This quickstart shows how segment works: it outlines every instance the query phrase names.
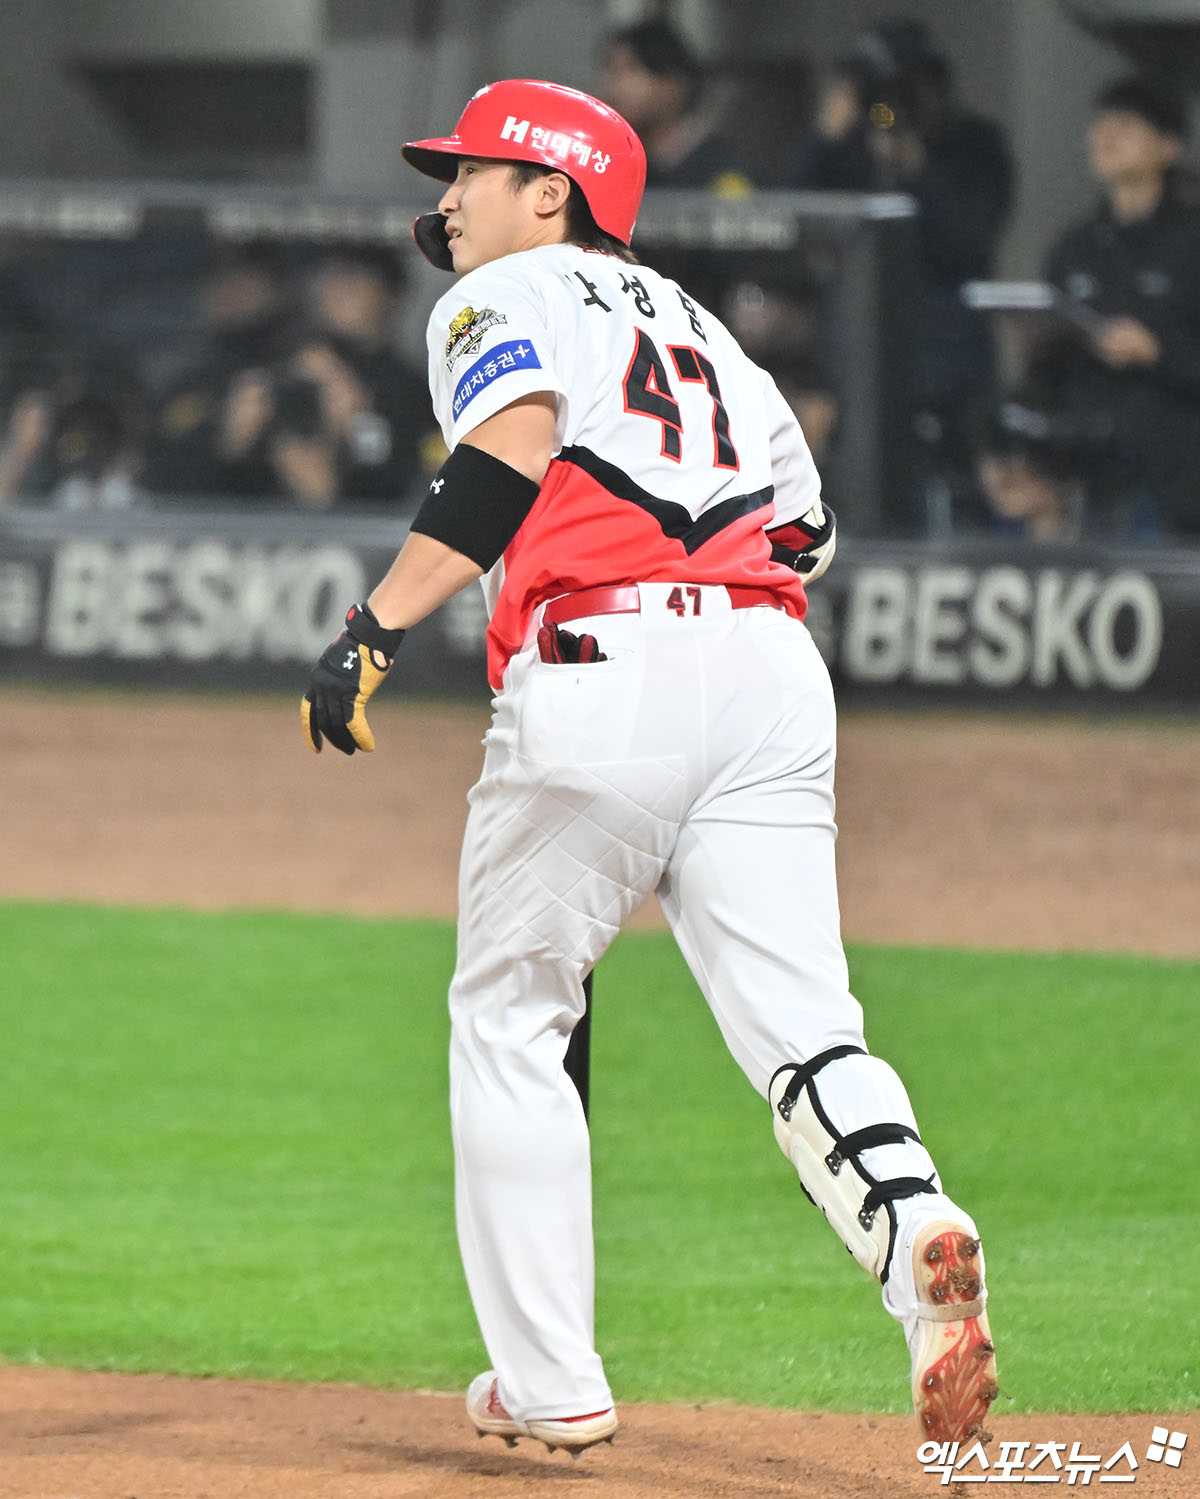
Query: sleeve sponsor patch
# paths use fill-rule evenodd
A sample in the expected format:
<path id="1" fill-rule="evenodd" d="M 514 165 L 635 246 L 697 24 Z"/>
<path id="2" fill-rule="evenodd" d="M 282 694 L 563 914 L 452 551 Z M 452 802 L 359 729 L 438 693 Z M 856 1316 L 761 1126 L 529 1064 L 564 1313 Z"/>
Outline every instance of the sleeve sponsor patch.
<path id="1" fill-rule="evenodd" d="M 478 310 L 467 305 L 450 321 L 446 346 L 446 367 L 451 370 L 462 358 L 478 351 L 489 328 L 507 321 L 506 316 L 487 306 Z"/>
<path id="2" fill-rule="evenodd" d="M 496 345 L 486 354 L 469 367 L 457 381 L 453 399 L 453 416 L 456 421 L 469 403 L 493 381 L 514 371 L 543 368 L 532 344 L 527 340 L 513 340 Z"/>

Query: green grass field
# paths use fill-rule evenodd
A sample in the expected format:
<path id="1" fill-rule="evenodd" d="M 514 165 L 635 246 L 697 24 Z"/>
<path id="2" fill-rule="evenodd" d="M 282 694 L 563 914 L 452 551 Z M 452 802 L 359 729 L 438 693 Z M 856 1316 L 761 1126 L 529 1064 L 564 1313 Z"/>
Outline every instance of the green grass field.
<path id="1" fill-rule="evenodd" d="M 0 1266 L 0 1359 L 82 1367 L 336 1380 L 459 1390 L 483 1360 L 456 1253 L 445 1085 L 445 991 L 454 939 L 449 925 L 276 914 L 205 915 L 17 903 L 0 906 Z M 899 1067 L 949 1190 L 973 1209 L 986 1238 L 1004 1409 L 1167 1411 L 1200 1405 L 1200 1232 L 1194 1155 L 1199 964 L 1083 956 L 1026 956 L 862 947 L 851 950 L 853 986 L 867 1008 L 869 1043 Z M 768 1111 L 736 1070 L 668 937 L 641 932 L 624 936 L 599 969 L 593 1062 L 599 1341 L 620 1399 L 721 1399 L 809 1408 L 907 1410 L 907 1354 L 871 1283 L 808 1204 L 773 1140 Z"/>

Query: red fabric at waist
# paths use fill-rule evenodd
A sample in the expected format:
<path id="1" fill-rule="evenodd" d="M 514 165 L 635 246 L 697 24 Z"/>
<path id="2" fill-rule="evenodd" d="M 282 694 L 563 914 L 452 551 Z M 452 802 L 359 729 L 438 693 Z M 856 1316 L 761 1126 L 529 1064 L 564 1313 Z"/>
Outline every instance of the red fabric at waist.
<path id="1" fill-rule="evenodd" d="M 554 598 L 545 605 L 542 622 L 549 624 L 561 624 L 578 618 L 617 613 L 641 613 L 640 593 L 637 584 L 588 588 Z M 758 587 L 727 585 L 731 608 L 737 609 L 760 606 L 783 608 L 784 604 L 775 590 Z"/>

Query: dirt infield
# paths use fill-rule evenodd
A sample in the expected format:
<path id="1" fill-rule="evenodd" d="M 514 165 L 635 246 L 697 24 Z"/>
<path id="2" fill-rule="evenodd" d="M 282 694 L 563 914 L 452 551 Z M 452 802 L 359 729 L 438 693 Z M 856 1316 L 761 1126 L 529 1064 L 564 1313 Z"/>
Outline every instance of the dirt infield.
<path id="1" fill-rule="evenodd" d="M 627 1407 L 616 1442 L 573 1460 L 526 1441 L 510 1452 L 494 1438 L 480 1442 L 465 1428 L 460 1397 L 351 1388 L 10 1369 L 0 1377 L 0 1499 L 427 1499 L 524 1499 L 528 1496 L 594 1495 L 609 1499 L 866 1499 L 936 1493 L 943 1485 L 917 1462 L 915 1424 L 899 1418 L 812 1414 L 719 1406 Z M 1194 1453 L 1200 1427 L 1194 1418 L 1138 1416 L 999 1416 L 988 1452 L 996 1458 L 1002 1441 L 1030 1442 L 1023 1461 L 1032 1464 L 1038 1442 L 1066 1443 L 1058 1482 L 1068 1486 L 1071 1450 L 1107 1461 L 1128 1441 L 1137 1462 L 1136 1495 L 1192 1499 L 1200 1494 L 1200 1454 Z M 1159 1418 L 1190 1436 L 1178 1470 L 1146 1461 L 1147 1445 Z M 1130 1474 L 1124 1460 L 1111 1473 Z"/>
<path id="2" fill-rule="evenodd" d="M 0 895 L 211 907 L 253 906 L 440 915 L 453 911 L 457 846 L 486 719 L 484 708 L 381 706 L 372 716 L 382 748 L 374 757 L 313 756 L 302 749 L 292 703 L 149 696 L 0 694 L 4 848 Z M 705 1407 L 627 1407 L 618 1443 L 576 1463 L 525 1443 L 515 1452 L 472 1438 L 457 1397 L 359 1389 L 0 1368 L 0 1499 L 398 1499 L 409 1494 L 449 1499 L 591 1492 L 611 1499 L 783 1495 L 804 1499 L 865 1499 L 938 1490 L 916 1461 L 917 1431 L 910 1420 Z M 843 719 L 839 780 L 839 861 L 845 934 L 850 938 L 1040 949 L 1077 948 L 1200 957 L 1200 729 L 876 715 Z M 1128 1440 L 1138 1461 L 1137 1494 L 1200 1497 L 1200 1424 L 1192 1413 L 1172 1423 L 1190 1437 L 1179 1469 L 1146 1461 L 1146 1446 L 1159 1416 L 996 1416 L 996 1441 L 1066 1441 L 1108 1459 Z"/>
<path id="3" fill-rule="evenodd" d="M 465 795 L 479 768 L 486 707 L 382 705 L 371 713 L 382 748 L 374 756 L 305 752 L 292 702 L 98 695 L 64 698 L 1 692 L 0 785 L 6 788 L 0 894 L 208 907 L 253 906 L 437 915 L 452 914 Z M 1070 948 L 1200 957 L 1200 727 L 1104 726 L 943 716 L 847 716 L 842 723 L 838 774 L 839 864 L 845 934 L 852 939 L 1048 950 Z"/>

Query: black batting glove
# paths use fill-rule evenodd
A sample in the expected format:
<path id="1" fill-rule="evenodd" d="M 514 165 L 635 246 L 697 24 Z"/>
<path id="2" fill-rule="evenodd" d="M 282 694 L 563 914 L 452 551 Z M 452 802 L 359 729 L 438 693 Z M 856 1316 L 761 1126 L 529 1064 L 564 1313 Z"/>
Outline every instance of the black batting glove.
<path id="1" fill-rule="evenodd" d="M 382 627 L 366 603 L 351 607 L 346 616 L 346 628 L 329 646 L 313 668 L 301 708 L 302 727 L 306 741 L 316 754 L 321 752 L 323 737 L 345 754 L 352 755 L 358 750 L 374 751 L 376 742 L 365 715 L 366 703 L 388 673 L 405 631 Z"/>
<path id="2" fill-rule="evenodd" d="M 768 530 L 767 534 L 772 543 L 772 560 L 783 564 L 802 576 L 805 582 L 814 582 L 825 572 L 833 559 L 836 548 L 836 517 L 831 507 L 819 500 L 804 515 L 790 523 Z"/>
<path id="3" fill-rule="evenodd" d="M 595 636 L 588 634 L 578 636 L 557 626 L 543 625 L 539 630 L 537 640 L 540 659 L 544 662 L 558 664 L 586 664 L 610 659 L 599 649 Z"/>

